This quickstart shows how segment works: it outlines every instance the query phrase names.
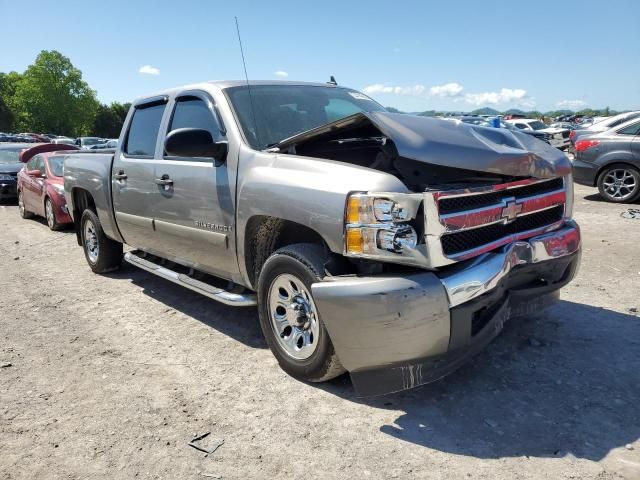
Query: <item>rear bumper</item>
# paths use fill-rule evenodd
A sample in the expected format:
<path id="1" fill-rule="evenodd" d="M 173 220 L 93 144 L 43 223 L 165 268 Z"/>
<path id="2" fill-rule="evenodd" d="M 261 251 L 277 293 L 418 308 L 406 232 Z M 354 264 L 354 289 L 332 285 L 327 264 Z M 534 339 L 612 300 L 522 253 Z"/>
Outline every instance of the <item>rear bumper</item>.
<path id="1" fill-rule="evenodd" d="M 2 179 L 4 180 L 0 180 L 0 199 L 11 198 L 17 198 L 17 181 L 12 179 L 13 180 L 6 180 Z"/>
<path id="2" fill-rule="evenodd" d="M 317 283 L 311 286 L 315 301 L 341 362 L 350 373 L 357 393 L 363 396 L 377 395 L 407 389 L 437 380 L 456 369 L 481 350 L 497 335 L 508 318 L 539 310 L 558 298 L 558 290 L 575 276 L 580 260 L 580 232 L 576 223 L 570 222 L 560 230 L 505 246 L 501 251 L 487 254 L 461 265 L 445 275 L 425 272 L 404 276 L 352 277 Z"/>
<path id="3" fill-rule="evenodd" d="M 599 167 L 599 166 L 595 164 L 582 161 L 576 158 L 573 162 L 572 167 L 572 172 L 574 181 L 579 184 L 589 186 L 596 186 L 596 179 Z"/>

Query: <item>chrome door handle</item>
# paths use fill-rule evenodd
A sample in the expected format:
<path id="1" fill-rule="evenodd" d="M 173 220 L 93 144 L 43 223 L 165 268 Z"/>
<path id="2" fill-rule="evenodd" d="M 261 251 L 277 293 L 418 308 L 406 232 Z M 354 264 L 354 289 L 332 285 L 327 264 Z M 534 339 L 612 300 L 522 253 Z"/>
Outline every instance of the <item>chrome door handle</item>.
<path id="1" fill-rule="evenodd" d="M 156 185 L 167 186 L 173 185 L 173 180 L 170 179 L 168 175 L 164 175 L 160 178 L 156 178 L 155 181 Z"/>
<path id="2" fill-rule="evenodd" d="M 121 170 L 113 176 L 117 180 L 122 180 L 127 179 L 127 175 L 125 174 L 123 170 Z"/>

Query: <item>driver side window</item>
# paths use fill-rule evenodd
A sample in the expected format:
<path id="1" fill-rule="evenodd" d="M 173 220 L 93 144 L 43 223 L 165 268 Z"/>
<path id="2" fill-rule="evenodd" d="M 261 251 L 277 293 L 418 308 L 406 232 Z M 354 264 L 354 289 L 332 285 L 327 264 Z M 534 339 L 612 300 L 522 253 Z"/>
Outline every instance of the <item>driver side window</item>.
<path id="1" fill-rule="evenodd" d="M 208 130 L 215 142 L 220 136 L 220 128 L 217 122 L 205 101 L 200 98 L 191 96 L 179 98 L 176 102 L 175 107 L 168 132 L 182 128 L 194 128 Z"/>

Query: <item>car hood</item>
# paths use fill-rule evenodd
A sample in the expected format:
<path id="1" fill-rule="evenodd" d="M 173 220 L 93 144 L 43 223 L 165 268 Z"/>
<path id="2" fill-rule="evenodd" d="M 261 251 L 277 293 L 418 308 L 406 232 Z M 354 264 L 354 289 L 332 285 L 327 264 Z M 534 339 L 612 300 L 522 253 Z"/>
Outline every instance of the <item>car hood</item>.
<path id="1" fill-rule="evenodd" d="M 521 177 L 551 178 L 571 174 L 571 163 L 561 151 L 529 135 L 500 128 L 484 127 L 427 117 L 385 112 L 361 112 L 298 134 L 282 141 L 274 146 L 281 151 L 305 143 L 333 137 L 341 130 L 345 130 L 345 136 L 351 129 L 355 135 L 364 128 L 373 126 L 395 146 L 398 156 L 432 165 Z"/>
<path id="2" fill-rule="evenodd" d="M 555 127 L 551 127 L 547 128 L 538 130 L 536 131 L 546 133 L 553 134 L 562 133 L 566 131 L 568 131 L 568 129 L 561 128 Z"/>
<path id="3" fill-rule="evenodd" d="M 0 164 L 0 173 L 8 173 L 17 174 L 24 166 L 24 164 L 20 163 L 13 163 L 9 164 Z"/>

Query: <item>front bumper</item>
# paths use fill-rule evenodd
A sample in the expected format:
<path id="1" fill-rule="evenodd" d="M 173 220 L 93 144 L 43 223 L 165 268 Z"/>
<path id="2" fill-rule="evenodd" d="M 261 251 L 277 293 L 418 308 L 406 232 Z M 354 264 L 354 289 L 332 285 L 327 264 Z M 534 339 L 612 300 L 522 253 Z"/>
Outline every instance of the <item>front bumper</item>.
<path id="1" fill-rule="evenodd" d="M 596 179 L 598 172 L 599 166 L 595 164 L 591 163 L 585 162 L 577 158 L 573 160 L 572 169 L 572 173 L 574 181 L 579 184 L 589 186 L 596 186 Z"/>
<path id="2" fill-rule="evenodd" d="M 576 223 L 568 222 L 563 228 L 547 234 L 507 245 L 497 252 L 489 253 L 440 274 L 425 272 L 402 276 L 339 277 L 311 285 L 314 299 L 342 364 L 350 373 L 357 394 L 363 396 L 377 395 L 407 389 L 437 380 L 456 369 L 481 350 L 497 335 L 508 318 L 539 310 L 558 298 L 558 290 L 574 277 L 580 261 L 580 232 Z"/>

